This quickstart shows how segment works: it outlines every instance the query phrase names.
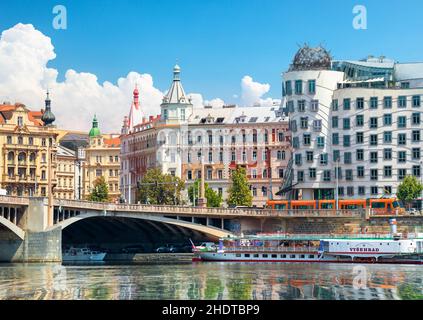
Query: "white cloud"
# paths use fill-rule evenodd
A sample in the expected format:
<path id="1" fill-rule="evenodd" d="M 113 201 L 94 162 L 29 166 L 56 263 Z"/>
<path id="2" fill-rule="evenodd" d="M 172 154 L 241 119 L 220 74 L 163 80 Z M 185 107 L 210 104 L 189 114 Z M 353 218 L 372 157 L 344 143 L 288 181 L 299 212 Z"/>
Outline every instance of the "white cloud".
<path id="1" fill-rule="evenodd" d="M 251 76 L 246 75 L 242 78 L 241 83 L 241 103 L 245 106 L 251 106 L 255 104 L 259 104 L 262 106 L 271 106 L 275 103 L 281 102 L 280 100 L 271 98 L 267 98 L 263 99 L 262 97 L 270 91 L 270 85 L 266 83 L 255 82 Z"/>
<path id="2" fill-rule="evenodd" d="M 217 98 L 213 99 L 208 101 L 208 100 L 205 101 L 205 105 L 213 106 L 211 107 L 213 108 L 222 108 L 225 104 L 225 102 L 223 100 L 219 98 Z"/>
<path id="3" fill-rule="evenodd" d="M 136 82 L 139 86 L 141 106 L 145 116 L 160 114 L 160 105 L 163 95 L 161 91 L 155 87 L 151 75 L 131 72 L 125 77 L 119 78 L 115 84 L 107 81 L 101 84 L 95 74 L 80 72 L 70 69 L 65 74 L 65 80 L 61 82 L 57 81 L 58 71 L 47 67 L 48 62 L 56 58 L 50 38 L 44 35 L 29 24 L 18 24 L 3 32 L 0 39 L 0 101 L 21 102 L 25 104 L 32 110 L 38 110 L 44 107 L 45 92 L 48 87 L 51 92 L 52 104 L 52 110 L 56 117 L 56 123 L 60 128 L 89 131 L 93 115 L 97 114 L 100 124 L 100 129 L 104 132 L 119 132 L 122 124 L 123 117 L 129 113 L 132 97 L 132 93 Z"/>

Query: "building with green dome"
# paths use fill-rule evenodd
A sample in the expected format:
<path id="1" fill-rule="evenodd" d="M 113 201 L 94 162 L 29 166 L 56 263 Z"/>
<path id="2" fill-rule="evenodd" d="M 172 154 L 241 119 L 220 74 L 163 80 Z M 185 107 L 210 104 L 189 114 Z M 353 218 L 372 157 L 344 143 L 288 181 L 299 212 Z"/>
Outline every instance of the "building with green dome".
<path id="1" fill-rule="evenodd" d="M 89 138 L 93 138 L 101 135 L 100 130 L 98 127 L 98 121 L 96 117 L 96 115 L 95 114 L 93 119 L 92 126 L 92 127 L 90 131 L 89 132 Z"/>

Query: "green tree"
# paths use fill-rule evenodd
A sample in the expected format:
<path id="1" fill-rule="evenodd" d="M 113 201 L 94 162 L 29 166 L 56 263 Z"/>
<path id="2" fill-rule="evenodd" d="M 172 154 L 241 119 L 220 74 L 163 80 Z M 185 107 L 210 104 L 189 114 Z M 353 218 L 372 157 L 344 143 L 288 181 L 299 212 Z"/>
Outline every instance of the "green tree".
<path id="1" fill-rule="evenodd" d="M 108 186 L 103 176 L 97 178 L 94 182 L 94 186 L 88 198 L 89 201 L 100 202 L 105 202 L 109 201 L 108 188 Z"/>
<path id="2" fill-rule="evenodd" d="M 223 200 L 220 194 L 209 187 L 207 183 L 205 183 L 205 196 L 207 200 L 207 207 L 220 207 L 223 201 Z M 188 196 L 190 201 L 196 206 L 198 205 L 198 200 L 200 192 L 200 180 L 196 180 L 188 189 Z M 194 193 L 195 195 L 195 204 L 194 201 Z"/>
<path id="3" fill-rule="evenodd" d="M 252 206 L 252 201 L 253 197 L 251 191 L 249 187 L 248 180 L 246 174 L 246 169 L 242 167 L 238 166 L 236 170 L 232 171 L 231 186 L 228 191 L 229 195 L 227 201 L 228 205 L 233 206 Z"/>
<path id="4" fill-rule="evenodd" d="M 145 203 L 162 205 L 166 205 L 181 204 L 181 192 L 185 187 L 184 183 L 180 178 L 173 176 L 169 174 L 163 174 L 160 169 L 157 168 L 148 170 L 144 177 L 140 183 L 138 190 L 138 199 L 141 203 Z"/>
<path id="5" fill-rule="evenodd" d="M 410 206 L 411 206 L 411 202 L 416 199 L 420 196 L 423 189 L 423 184 L 420 182 L 418 180 L 415 176 L 406 176 L 403 182 L 399 185 L 398 189 L 397 194 L 398 199 L 406 203 Z"/>

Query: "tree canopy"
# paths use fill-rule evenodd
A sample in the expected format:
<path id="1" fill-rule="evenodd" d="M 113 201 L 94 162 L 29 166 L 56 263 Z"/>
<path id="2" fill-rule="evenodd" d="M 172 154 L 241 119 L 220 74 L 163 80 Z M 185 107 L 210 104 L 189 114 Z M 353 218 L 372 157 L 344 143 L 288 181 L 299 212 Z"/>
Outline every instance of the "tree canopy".
<path id="1" fill-rule="evenodd" d="M 253 197 L 249 186 L 245 168 L 238 166 L 236 170 L 232 171 L 231 180 L 231 185 L 228 191 L 229 195 L 227 201 L 228 205 L 233 206 L 252 206 L 252 201 Z"/>
<path id="2" fill-rule="evenodd" d="M 205 196 L 207 200 L 207 207 L 220 207 L 222 203 L 223 200 L 220 194 L 209 187 L 207 183 L 205 183 Z M 190 201 L 196 206 L 198 205 L 198 201 L 200 190 L 200 180 L 196 180 L 188 189 L 188 196 Z M 194 198 L 194 193 L 195 194 L 195 200 Z"/>
<path id="3" fill-rule="evenodd" d="M 398 199 L 404 202 L 409 203 L 410 203 L 414 200 L 420 197 L 423 189 L 423 184 L 414 176 L 406 176 L 404 180 L 399 186 L 397 191 L 397 195 Z"/>
<path id="4" fill-rule="evenodd" d="M 165 205 L 181 204 L 181 192 L 185 187 L 184 183 L 181 179 L 170 174 L 163 174 L 160 169 L 156 168 L 147 171 L 147 172 L 139 184 L 138 189 L 138 202 L 143 203 Z"/>
<path id="5" fill-rule="evenodd" d="M 88 198 L 89 201 L 100 202 L 105 202 L 109 201 L 108 188 L 108 186 L 105 180 L 104 176 L 100 176 L 94 181 L 94 185 L 92 190 Z"/>

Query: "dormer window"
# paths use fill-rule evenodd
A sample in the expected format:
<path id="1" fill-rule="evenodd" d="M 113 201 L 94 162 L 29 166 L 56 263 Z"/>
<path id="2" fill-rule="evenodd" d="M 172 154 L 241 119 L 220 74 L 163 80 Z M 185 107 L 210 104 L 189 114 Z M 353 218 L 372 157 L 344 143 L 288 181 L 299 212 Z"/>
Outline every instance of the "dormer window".
<path id="1" fill-rule="evenodd" d="M 18 116 L 17 121 L 18 126 L 21 127 L 23 126 L 23 117 L 22 116 Z"/>

